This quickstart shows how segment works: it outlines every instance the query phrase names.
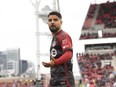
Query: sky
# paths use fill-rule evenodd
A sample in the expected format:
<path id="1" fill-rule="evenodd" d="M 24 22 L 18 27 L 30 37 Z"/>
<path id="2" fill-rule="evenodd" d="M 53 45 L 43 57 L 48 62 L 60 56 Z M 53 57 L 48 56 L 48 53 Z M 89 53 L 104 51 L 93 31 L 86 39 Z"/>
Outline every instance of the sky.
<path id="1" fill-rule="evenodd" d="M 4 0 L 0 0 L 0 51 L 4 51 L 8 49 L 20 48 L 21 54 L 20 52 L 21 58 L 22 59 L 32 61 L 36 66 L 38 62 L 38 60 L 36 57 L 36 53 L 37 47 L 38 45 L 36 35 L 37 27 L 36 23 L 38 22 L 36 20 L 35 9 L 30 0 Z M 74 73 L 78 75 L 79 73 L 79 71 L 76 58 L 76 53 L 81 52 L 83 52 L 83 46 L 81 42 L 80 44 L 79 37 L 81 33 L 81 29 L 87 13 L 90 3 L 99 3 L 108 1 L 106 0 L 59 0 L 60 9 L 63 19 L 62 29 L 69 33 L 71 35 L 73 42 L 74 56 L 73 54 L 74 69 Z M 40 51 L 43 53 L 48 53 L 49 51 L 49 49 L 51 38 L 46 36 L 40 36 L 40 44 L 39 42 L 40 47 Z M 40 33 L 41 32 L 50 32 L 47 25 L 41 20 L 43 19 L 39 19 L 39 24 L 38 24 Z M 41 0 L 39 8 L 39 12 L 45 5 L 49 5 L 50 8 L 52 8 L 52 3 L 51 5 L 52 0 Z M 40 60 L 40 64 L 43 61 L 49 61 L 49 57 L 47 56 L 41 56 Z M 49 71 L 49 69 L 44 68 L 41 64 L 41 70 L 40 68 L 41 73 L 48 73 Z M 35 0 L 31 0 L 34 4 L 35 2 Z"/>

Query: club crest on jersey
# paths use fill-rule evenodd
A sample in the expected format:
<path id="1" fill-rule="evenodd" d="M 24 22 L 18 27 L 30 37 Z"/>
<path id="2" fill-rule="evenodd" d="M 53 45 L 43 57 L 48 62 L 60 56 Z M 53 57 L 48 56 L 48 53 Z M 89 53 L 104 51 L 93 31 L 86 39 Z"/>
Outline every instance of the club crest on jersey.
<path id="1" fill-rule="evenodd" d="M 53 41 L 52 44 L 53 48 L 56 44 L 56 41 Z"/>

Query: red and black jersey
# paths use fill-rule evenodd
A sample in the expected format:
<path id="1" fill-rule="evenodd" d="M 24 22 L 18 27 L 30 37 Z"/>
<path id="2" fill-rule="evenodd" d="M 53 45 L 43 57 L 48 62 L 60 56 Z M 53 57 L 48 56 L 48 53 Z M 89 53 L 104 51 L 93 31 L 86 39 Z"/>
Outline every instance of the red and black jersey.
<path id="1" fill-rule="evenodd" d="M 55 58 L 59 58 L 65 51 L 70 50 L 72 51 L 72 41 L 70 37 L 67 33 L 62 30 L 59 32 L 53 37 L 50 50 L 50 56 L 51 56 Z"/>
<path id="2" fill-rule="evenodd" d="M 49 87 L 53 87 L 59 85 L 59 86 L 62 85 L 66 85 L 66 86 L 67 87 L 67 85 L 70 85 L 70 87 L 72 87 L 73 84 L 74 86 L 74 79 L 72 71 L 72 64 L 71 62 L 72 54 L 70 58 L 66 57 L 69 55 L 67 53 L 66 56 L 62 58 L 61 57 L 67 52 L 71 52 L 71 55 L 73 51 L 72 46 L 72 41 L 70 37 L 67 33 L 62 30 L 58 32 L 53 38 L 51 43 L 50 52 L 50 58 L 54 58 L 56 59 L 55 64 L 55 66 L 53 67 L 51 67 L 51 77 L 50 84 L 51 86 Z"/>

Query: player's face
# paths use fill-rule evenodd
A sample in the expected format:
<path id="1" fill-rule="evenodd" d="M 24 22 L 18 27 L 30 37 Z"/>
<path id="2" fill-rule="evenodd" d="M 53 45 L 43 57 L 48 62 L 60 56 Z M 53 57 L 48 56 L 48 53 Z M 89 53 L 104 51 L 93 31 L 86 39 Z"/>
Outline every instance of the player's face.
<path id="1" fill-rule="evenodd" d="M 55 15 L 50 15 L 48 18 L 48 26 L 51 32 L 54 34 L 58 32 L 60 30 L 62 22 L 60 18 L 59 18 Z"/>

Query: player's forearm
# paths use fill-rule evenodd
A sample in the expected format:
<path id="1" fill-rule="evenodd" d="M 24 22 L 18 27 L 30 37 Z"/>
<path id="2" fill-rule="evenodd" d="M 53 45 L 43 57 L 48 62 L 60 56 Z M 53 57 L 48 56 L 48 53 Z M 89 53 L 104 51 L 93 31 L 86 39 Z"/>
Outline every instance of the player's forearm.
<path id="1" fill-rule="evenodd" d="M 69 60 L 71 60 L 72 56 L 72 51 L 66 51 L 61 57 L 55 60 L 55 65 L 63 64 L 64 63 L 68 61 Z"/>

